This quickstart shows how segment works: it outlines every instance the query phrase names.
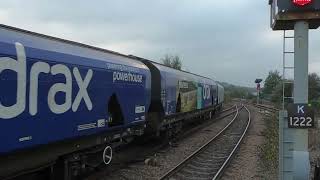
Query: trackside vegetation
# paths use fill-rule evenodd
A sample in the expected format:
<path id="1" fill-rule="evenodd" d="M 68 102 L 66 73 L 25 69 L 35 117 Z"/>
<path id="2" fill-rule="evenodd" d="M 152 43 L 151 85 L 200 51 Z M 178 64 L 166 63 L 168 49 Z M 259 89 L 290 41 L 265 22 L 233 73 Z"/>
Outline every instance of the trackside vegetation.
<path id="1" fill-rule="evenodd" d="M 280 105 L 282 102 L 282 89 L 283 87 L 282 78 L 279 72 L 275 70 L 276 71 L 270 71 L 266 79 L 265 80 L 264 86 L 262 90 L 262 95 L 263 99 L 270 101 L 276 104 L 276 105 Z M 309 101 L 315 109 L 320 109 L 320 79 L 319 75 L 315 73 L 311 73 L 308 77 L 309 84 L 308 95 Z M 292 82 L 285 85 L 285 96 L 288 97 L 292 96 L 293 92 L 293 80 L 291 79 L 286 79 L 287 82 Z"/>
<path id="2" fill-rule="evenodd" d="M 263 145 L 258 147 L 260 152 L 260 156 L 261 162 L 260 160 L 260 165 L 263 169 L 262 174 L 263 179 L 279 179 L 277 178 L 278 170 L 278 151 L 279 153 L 278 145 L 279 141 L 278 130 L 279 132 L 277 114 L 273 114 L 272 116 L 264 116 L 263 120 L 265 121 L 264 123 L 266 126 L 265 130 L 264 130 L 262 135 L 265 137 L 265 141 Z"/>

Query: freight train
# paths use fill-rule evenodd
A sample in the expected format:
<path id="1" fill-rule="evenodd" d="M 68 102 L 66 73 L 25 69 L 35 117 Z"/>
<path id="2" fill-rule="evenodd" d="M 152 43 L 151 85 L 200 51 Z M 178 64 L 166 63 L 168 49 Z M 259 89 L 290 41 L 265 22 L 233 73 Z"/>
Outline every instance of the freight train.
<path id="1" fill-rule="evenodd" d="M 52 179 L 69 179 L 87 166 L 93 167 L 102 163 L 109 164 L 112 156 L 112 146 L 124 140 L 140 136 L 158 136 L 162 134 L 179 132 L 186 121 L 191 121 L 196 117 L 211 116 L 223 106 L 224 92 L 223 87 L 212 79 L 187 72 L 174 69 L 146 59 L 131 55 L 127 55 L 91 46 L 20 29 L 0 24 L 0 137 L 2 141 L 0 145 L 0 179 L 11 179 L 26 174 L 35 174 L 32 172 L 48 171 Z M 96 154 L 100 157 L 97 161 Z"/>

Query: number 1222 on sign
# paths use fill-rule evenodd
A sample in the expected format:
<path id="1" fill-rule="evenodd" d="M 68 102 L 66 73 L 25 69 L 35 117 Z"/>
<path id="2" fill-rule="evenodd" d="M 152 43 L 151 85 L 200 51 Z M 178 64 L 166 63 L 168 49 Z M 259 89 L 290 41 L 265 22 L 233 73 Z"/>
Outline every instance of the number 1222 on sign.
<path id="1" fill-rule="evenodd" d="M 310 117 L 289 117 L 288 127 L 291 128 L 310 128 L 314 126 L 314 123 L 312 118 Z"/>

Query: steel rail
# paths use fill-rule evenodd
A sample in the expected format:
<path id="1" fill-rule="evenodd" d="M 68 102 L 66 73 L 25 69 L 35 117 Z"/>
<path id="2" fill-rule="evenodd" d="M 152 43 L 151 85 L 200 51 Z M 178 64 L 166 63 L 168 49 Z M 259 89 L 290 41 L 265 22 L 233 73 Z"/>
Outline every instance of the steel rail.
<path id="1" fill-rule="evenodd" d="M 217 116 L 215 120 L 219 120 L 229 116 L 237 112 L 237 105 L 233 105 L 233 106 L 229 108 L 219 112 L 219 114 L 217 114 Z M 229 111 L 232 111 L 226 114 L 223 114 Z M 235 110 L 233 109 L 236 108 Z"/>
<path id="2" fill-rule="evenodd" d="M 215 180 L 221 177 L 223 173 L 231 159 L 235 154 L 236 151 L 240 145 L 243 139 L 247 132 L 247 130 L 248 130 L 251 123 L 251 113 L 247 107 L 245 105 L 244 107 L 248 113 L 248 122 L 246 127 L 238 142 L 226 160 L 216 174 L 213 178 L 212 180 Z"/>
<path id="3" fill-rule="evenodd" d="M 193 153 L 186 158 L 172 169 L 169 171 L 164 175 L 160 178 L 160 180 L 167 179 L 173 175 L 178 171 L 182 169 L 186 165 L 188 161 L 196 155 L 198 154 L 210 144 L 220 136 L 224 132 L 231 126 L 238 116 L 239 115 L 239 111 L 245 106 L 243 106 L 240 108 L 239 109 L 237 105 L 235 105 L 237 110 L 236 109 L 236 113 L 232 120 L 216 135 L 212 138 L 205 144 L 198 149 Z M 228 160 L 230 159 L 229 157 Z M 241 139 L 243 139 L 242 137 Z"/>
<path id="4" fill-rule="evenodd" d="M 261 108 L 266 110 L 275 111 L 275 112 L 280 110 L 280 109 L 269 106 L 258 104 L 252 104 L 256 107 Z"/>
<path id="5" fill-rule="evenodd" d="M 200 131 L 216 122 L 217 121 L 223 119 L 232 115 L 237 112 L 237 108 L 236 104 L 231 107 L 219 112 L 216 117 L 213 117 L 213 119 L 207 121 L 197 126 L 187 130 L 188 131 L 183 132 L 178 139 L 183 139 L 190 135 L 196 133 L 194 132 Z M 230 111 L 231 110 L 233 111 Z"/>
<path id="6" fill-rule="evenodd" d="M 237 106 L 235 105 L 232 106 L 219 112 L 219 114 L 229 111 L 235 108 Z"/>

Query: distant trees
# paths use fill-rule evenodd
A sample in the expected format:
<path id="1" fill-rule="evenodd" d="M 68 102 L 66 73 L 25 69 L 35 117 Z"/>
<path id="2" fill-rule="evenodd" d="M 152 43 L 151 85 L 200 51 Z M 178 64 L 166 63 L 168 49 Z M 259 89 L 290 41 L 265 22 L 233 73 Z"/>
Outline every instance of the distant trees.
<path id="1" fill-rule="evenodd" d="M 280 73 L 276 70 L 274 71 L 270 71 L 265 81 L 263 90 L 263 94 L 267 95 L 271 95 L 278 84 L 280 84 L 282 80 L 281 79 Z"/>
<path id="2" fill-rule="evenodd" d="M 320 77 L 315 73 L 313 73 L 308 75 L 310 76 L 308 77 L 309 81 L 309 89 L 308 96 L 309 102 L 318 112 L 320 108 Z"/>
<path id="3" fill-rule="evenodd" d="M 270 71 L 265 81 L 264 87 L 262 93 L 263 91 L 264 96 L 266 97 L 273 102 L 277 104 L 279 104 L 282 102 L 283 92 L 283 87 L 282 78 L 280 75 L 279 71 L 275 70 L 276 71 Z M 287 83 L 285 86 L 285 97 L 291 97 L 293 94 L 293 83 Z M 292 82 L 292 80 L 285 80 L 288 82 Z M 287 102 L 291 102 L 290 100 Z"/>
<path id="4" fill-rule="evenodd" d="M 283 94 L 282 90 L 283 91 L 282 87 L 283 89 L 282 83 L 278 83 L 274 88 L 273 90 L 272 88 L 272 93 L 268 95 L 266 94 L 265 93 L 265 97 L 269 97 L 269 101 L 270 99 L 272 103 L 273 102 L 277 104 L 280 104 L 282 101 L 282 92 Z"/>
<path id="5" fill-rule="evenodd" d="M 177 55 L 171 55 L 167 54 L 163 57 L 165 58 L 161 58 L 161 62 L 165 65 L 176 69 L 181 70 L 182 68 L 182 62 L 179 56 Z"/>
<path id="6" fill-rule="evenodd" d="M 255 92 L 255 88 L 244 87 L 228 84 L 229 83 L 220 82 L 220 84 L 224 87 L 225 93 L 225 101 L 228 102 L 235 98 L 253 99 L 254 97 L 253 92 Z"/>
<path id="7" fill-rule="evenodd" d="M 283 86 L 281 77 L 278 71 L 270 71 L 267 78 L 266 78 L 264 86 L 263 91 L 262 91 L 265 97 L 269 97 L 269 98 L 272 102 L 280 104 L 282 101 L 283 91 L 282 93 Z M 320 107 L 320 77 L 316 73 L 312 73 L 308 75 L 309 86 L 308 93 L 309 103 L 311 103 L 317 107 Z M 287 83 L 285 86 L 285 96 L 288 97 L 293 95 L 293 84 L 293 80 L 285 80 L 289 82 L 291 81 L 292 83 Z"/>
<path id="8" fill-rule="evenodd" d="M 309 101 L 319 100 L 320 96 L 320 77 L 315 73 L 309 74 L 309 78 L 308 76 L 309 82 L 309 91 L 308 95 L 309 97 Z"/>
<path id="9" fill-rule="evenodd" d="M 269 96 L 271 101 L 278 104 L 282 103 L 283 91 L 283 85 L 281 80 L 275 87 L 272 91 L 271 95 Z M 293 95 L 293 81 L 292 83 L 288 83 L 285 85 L 284 96 L 287 97 L 292 97 Z M 291 99 L 290 101 L 290 99 L 286 101 L 290 102 L 293 100 Z M 290 82 L 290 80 L 287 80 L 287 82 Z"/>

